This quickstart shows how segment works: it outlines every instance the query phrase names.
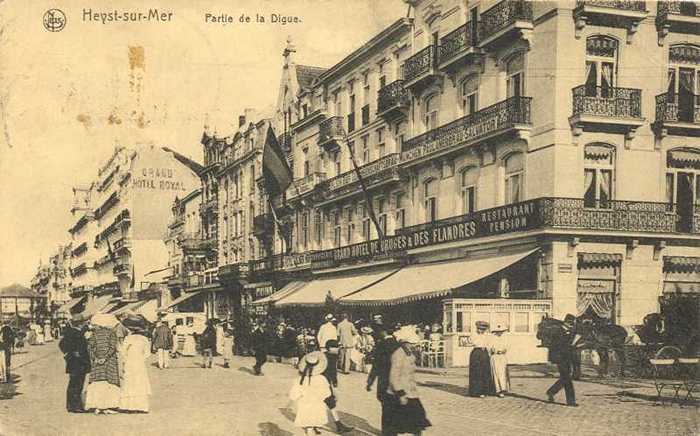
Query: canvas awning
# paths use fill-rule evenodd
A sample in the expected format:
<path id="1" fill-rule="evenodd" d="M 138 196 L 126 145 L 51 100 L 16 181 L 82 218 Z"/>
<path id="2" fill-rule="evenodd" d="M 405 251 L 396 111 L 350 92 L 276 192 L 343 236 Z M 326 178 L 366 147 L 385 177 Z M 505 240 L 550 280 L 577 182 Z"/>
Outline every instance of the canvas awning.
<path id="1" fill-rule="evenodd" d="M 90 317 L 101 311 L 104 307 L 108 305 L 110 301 L 114 298 L 112 295 L 104 295 L 98 296 L 88 299 L 86 303 L 84 311 L 81 313 L 86 317 Z"/>
<path id="2" fill-rule="evenodd" d="M 255 301 L 253 301 L 252 305 L 262 305 L 267 304 L 274 303 L 287 296 L 299 290 L 309 282 L 305 281 L 292 281 L 273 294 Z"/>
<path id="3" fill-rule="evenodd" d="M 372 271 L 357 272 L 347 272 L 343 274 L 324 276 L 320 277 L 309 282 L 300 289 L 277 301 L 276 306 L 290 306 L 294 305 L 303 306 L 308 306 L 323 305 L 329 292 L 333 299 L 337 299 L 342 296 L 355 292 L 360 291 L 381 281 L 399 270 L 395 267 L 390 269 L 384 268 Z"/>
<path id="4" fill-rule="evenodd" d="M 187 300 L 203 293 L 208 292 L 203 290 L 204 291 L 200 291 L 185 293 L 179 297 L 174 300 L 166 306 L 161 308 L 161 310 L 166 310 L 170 308 L 178 305 L 183 302 Z"/>
<path id="5" fill-rule="evenodd" d="M 360 292 L 346 294 L 339 300 L 340 304 L 357 305 L 375 305 L 398 304 L 448 295 L 454 290 L 498 272 L 523 259 L 538 249 L 534 249 L 529 251 L 480 259 L 472 259 L 456 260 L 422 264 L 404 267 L 396 273 Z"/>
<path id="6" fill-rule="evenodd" d="M 82 301 L 85 297 L 86 296 L 82 296 L 74 298 L 60 306 L 58 310 L 59 313 L 69 314 L 72 308 L 74 307 Z"/>
<path id="7" fill-rule="evenodd" d="M 614 266 L 619 265 L 622 261 L 622 255 L 613 253 L 588 253 L 581 252 L 579 255 L 579 266 L 589 267 L 602 266 Z"/>

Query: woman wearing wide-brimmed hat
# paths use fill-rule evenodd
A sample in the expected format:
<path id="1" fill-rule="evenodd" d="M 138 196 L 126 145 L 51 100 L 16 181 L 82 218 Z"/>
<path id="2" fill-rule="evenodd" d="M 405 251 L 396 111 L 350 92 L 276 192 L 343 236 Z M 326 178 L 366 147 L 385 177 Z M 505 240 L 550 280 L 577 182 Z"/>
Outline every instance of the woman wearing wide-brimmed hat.
<path id="1" fill-rule="evenodd" d="M 469 395 L 473 397 L 478 397 L 482 398 L 486 396 L 495 394 L 495 389 L 492 376 L 490 360 L 490 351 L 491 335 L 488 333 L 489 325 L 486 321 L 476 321 L 476 334 L 472 336 L 473 349 L 470 354 L 469 369 Z"/>
<path id="2" fill-rule="evenodd" d="M 147 370 L 147 360 L 151 354 L 151 345 L 148 337 L 149 325 L 144 317 L 128 317 L 122 320 L 122 325 L 131 332 L 124 340 L 122 347 L 123 357 L 123 382 L 120 403 L 120 409 L 133 412 L 149 412 L 149 398 L 151 394 L 151 388 Z"/>
<path id="3" fill-rule="evenodd" d="M 119 407 L 120 397 L 120 383 L 118 359 L 118 340 L 114 329 L 119 322 L 114 315 L 98 313 L 91 318 L 90 322 L 91 330 L 88 340 L 88 348 L 91 364 L 91 371 L 87 390 L 85 406 L 87 410 L 94 409 L 96 414 L 105 413 L 116 413 L 115 409 Z"/>
<path id="4" fill-rule="evenodd" d="M 300 379 L 295 381 L 290 391 L 289 398 L 297 403 L 297 411 L 295 419 L 295 425 L 304 429 L 307 436 L 313 433 L 320 434 L 319 428 L 329 423 L 330 419 L 330 411 L 325 401 L 332 395 L 331 386 L 323 374 L 328 364 L 325 354 L 319 351 L 315 351 L 304 355 L 299 364 Z"/>
<path id="5" fill-rule="evenodd" d="M 389 386 L 387 390 L 387 397 L 384 410 L 382 435 L 395 435 L 405 433 L 419 435 L 432 424 L 427 418 L 425 410 L 419 398 L 415 376 L 415 360 L 414 347 L 419 343 L 421 339 L 416 332 L 415 326 L 408 325 L 393 333 L 400 345 L 391 355 L 391 364 L 389 374 Z"/>
<path id="6" fill-rule="evenodd" d="M 491 338 L 490 357 L 491 368 L 495 391 L 500 398 L 503 398 L 505 393 L 507 393 L 510 389 L 509 373 L 507 367 L 508 362 L 506 357 L 507 349 L 506 339 L 502 336 L 508 329 L 500 324 L 491 330 L 493 337 Z"/>

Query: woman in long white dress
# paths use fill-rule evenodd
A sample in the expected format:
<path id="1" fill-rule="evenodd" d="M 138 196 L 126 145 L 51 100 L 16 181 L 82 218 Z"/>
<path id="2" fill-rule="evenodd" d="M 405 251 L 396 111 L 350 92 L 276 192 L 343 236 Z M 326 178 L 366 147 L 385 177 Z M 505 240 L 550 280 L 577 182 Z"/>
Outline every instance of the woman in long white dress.
<path id="1" fill-rule="evenodd" d="M 506 355 L 507 349 L 506 339 L 502 334 L 507 330 L 499 324 L 492 331 L 490 354 L 491 370 L 496 393 L 501 399 L 510 389 L 510 384 L 507 366 L 507 359 Z"/>
<path id="2" fill-rule="evenodd" d="M 125 411 L 148 412 L 151 389 L 147 368 L 147 360 L 151 354 L 150 340 L 146 337 L 147 328 L 146 323 L 138 319 L 127 318 L 121 323 L 130 330 L 130 334 L 125 338 L 122 345 L 123 359 L 123 378 L 120 402 L 120 409 Z"/>
<path id="3" fill-rule="evenodd" d="M 319 427 L 323 427 L 330 421 L 329 416 L 330 412 L 324 400 L 332 395 L 331 388 L 323 373 L 327 367 L 328 363 L 324 354 L 318 351 L 307 354 L 300 362 L 299 369 L 301 376 L 299 381 L 295 380 L 290 391 L 289 398 L 297 403 L 297 411 L 294 422 L 297 427 L 301 427 L 307 436 L 314 434 L 320 434 Z"/>

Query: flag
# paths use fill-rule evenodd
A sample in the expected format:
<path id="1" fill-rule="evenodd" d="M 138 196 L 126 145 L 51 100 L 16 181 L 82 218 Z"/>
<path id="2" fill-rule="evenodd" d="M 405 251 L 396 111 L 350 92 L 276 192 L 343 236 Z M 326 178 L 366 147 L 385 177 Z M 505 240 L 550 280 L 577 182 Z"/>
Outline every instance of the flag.
<path id="1" fill-rule="evenodd" d="M 292 182 L 293 178 L 292 172 L 288 164 L 284 153 L 281 149 L 278 143 L 273 130 L 271 126 L 268 126 L 266 137 L 263 150 L 263 173 L 266 191 L 269 196 L 274 196 L 284 193 Z"/>
<path id="2" fill-rule="evenodd" d="M 279 220 L 275 211 L 273 204 L 269 200 L 268 196 L 268 201 L 271 213 L 273 224 L 277 229 L 279 235 L 284 242 L 285 246 L 285 250 L 288 254 L 291 248 L 291 244 L 290 235 L 286 226 L 281 222 Z"/>

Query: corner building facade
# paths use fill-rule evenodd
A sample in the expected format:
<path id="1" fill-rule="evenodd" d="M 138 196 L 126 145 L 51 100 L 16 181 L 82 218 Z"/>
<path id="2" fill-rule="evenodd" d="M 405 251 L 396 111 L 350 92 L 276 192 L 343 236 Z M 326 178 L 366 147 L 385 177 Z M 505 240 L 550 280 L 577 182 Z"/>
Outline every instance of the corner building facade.
<path id="1" fill-rule="evenodd" d="M 299 67 L 293 61 L 294 47 L 287 46 L 276 124 L 288 138 L 296 181 L 286 193 L 294 254 L 281 257 L 279 268 L 294 274 L 292 284 L 263 302 L 279 309 L 322 306 L 329 291 L 338 304 L 362 317 L 375 313 L 391 313 L 407 322 L 442 321 L 448 365 L 466 365 L 469 337 L 479 319 L 508 327 L 517 359 L 536 361 L 546 358 L 533 337 L 544 313 L 560 318 L 569 313 L 601 318 L 626 326 L 640 324 L 646 314 L 659 311 L 659 299 L 672 293 L 697 294 L 700 287 L 700 104 L 700 16 L 691 2 L 631 2 L 419 1 L 409 1 L 413 18 L 400 19 L 336 65 L 322 72 L 302 67 L 302 72 L 316 71 L 315 77 L 301 86 Z M 367 203 L 349 158 L 352 148 L 385 237 L 379 240 L 368 215 Z"/>

